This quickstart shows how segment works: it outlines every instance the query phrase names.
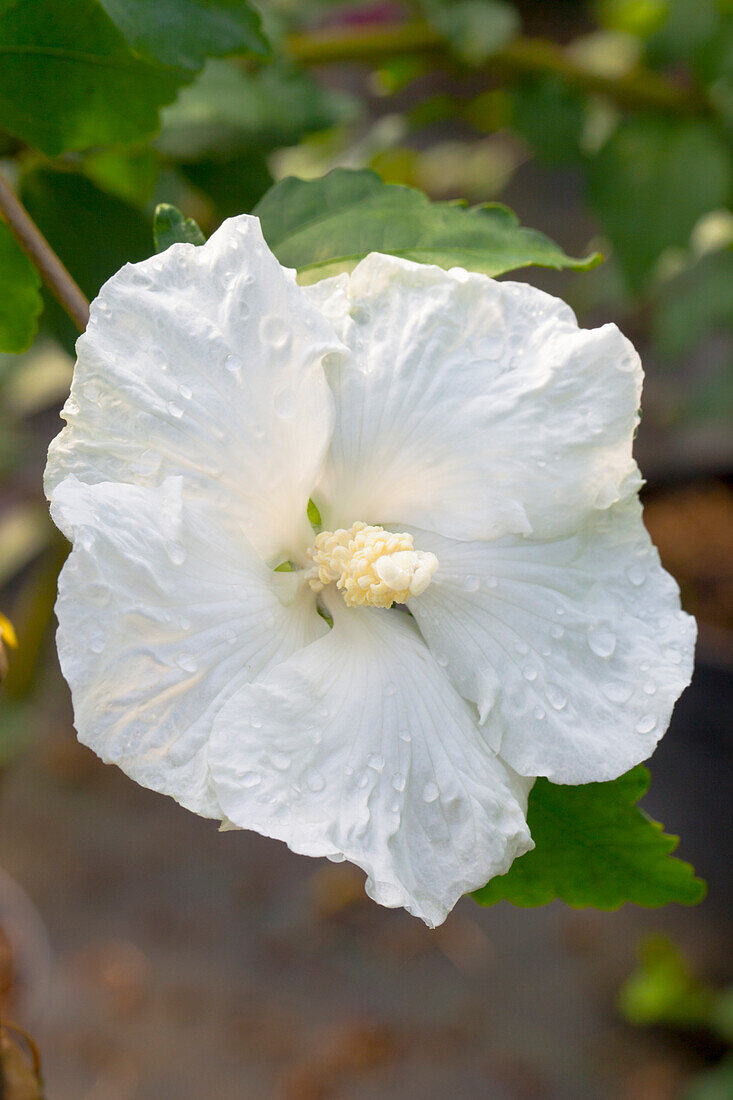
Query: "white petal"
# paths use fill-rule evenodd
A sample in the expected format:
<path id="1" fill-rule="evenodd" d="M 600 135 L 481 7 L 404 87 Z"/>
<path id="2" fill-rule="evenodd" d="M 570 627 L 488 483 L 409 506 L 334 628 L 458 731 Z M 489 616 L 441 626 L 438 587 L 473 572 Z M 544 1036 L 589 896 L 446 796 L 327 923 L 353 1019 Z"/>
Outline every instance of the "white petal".
<path id="1" fill-rule="evenodd" d="M 206 751 L 215 712 L 233 691 L 322 634 L 327 627 L 316 611 L 311 592 L 291 574 L 271 572 L 257 557 L 235 521 L 182 497 L 182 478 L 170 478 L 157 488 L 104 483 L 88 487 L 71 476 L 53 490 L 52 518 L 75 544 L 61 574 L 57 607 L 59 656 L 63 673 L 71 686 L 76 726 L 81 741 L 144 785 L 172 796 L 183 805 L 206 816 L 220 816 L 207 772 Z"/>
<path id="2" fill-rule="evenodd" d="M 308 293 L 353 352 L 353 357 L 331 357 L 326 369 L 336 399 L 337 421 L 317 500 L 327 527 L 348 526 L 356 519 L 379 524 L 411 524 L 457 538 L 484 538 L 531 531 L 549 538 L 572 530 L 591 508 L 603 509 L 638 488 L 639 477 L 631 452 L 641 384 L 641 369 L 635 350 L 613 325 L 582 331 L 568 306 L 527 284 L 495 281 L 460 269 L 449 271 L 372 253 L 354 271 L 308 288 Z"/>
<path id="3" fill-rule="evenodd" d="M 144 485 L 157 485 L 167 476 L 184 476 L 186 497 L 202 496 L 241 519 L 252 544 L 264 558 L 286 558 L 308 538 L 305 509 L 328 443 L 332 422 L 332 402 L 321 365 L 322 357 L 339 346 L 331 326 L 309 302 L 290 271 L 282 268 L 264 243 L 257 218 L 244 216 L 226 221 L 204 246 L 174 245 L 163 254 L 124 268 L 106 283 L 92 306 L 90 325 L 77 344 L 78 359 L 71 394 L 63 413 L 69 424 L 51 446 L 47 476 L 48 492 L 70 473 L 88 484 L 108 480 Z"/>
<path id="4" fill-rule="evenodd" d="M 334 605 L 334 630 L 228 700 L 217 719 L 208 758 L 222 810 L 233 823 L 285 841 L 297 853 L 348 859 L 368 872 L 367 893 L 384 906 L 403 906 L 430 925 L 440 924 L 461 895 L 507 870 L 514 858 L 532 846 L 524 817 L 529 784 L 513 775 L 489 752 L 476 723 L 474 710 L 453 690 L 408 617 L 399 611 L 352 610 Z"/>
<path id="5" fill-rule="evenodd" d="M 416 545 L 431 549 L 441 562 L 430 586 L 410 607 L 426 639 L 461 693 L 477 702 L 489 740 L 502 757 L 521 774 L 546 776 L 558 783 L 581 783 L 614 778 L 649 756 L 667 727 L 674 703 L 691 678 L 695 633 L 695 621 L 680 611 L 678 586 L 663 569 L 643 525 L 636 498 L 591 517 L 575 536 L 550 542 L 510 536 L 493 544 L 454 541 L 413 529 Z"/>

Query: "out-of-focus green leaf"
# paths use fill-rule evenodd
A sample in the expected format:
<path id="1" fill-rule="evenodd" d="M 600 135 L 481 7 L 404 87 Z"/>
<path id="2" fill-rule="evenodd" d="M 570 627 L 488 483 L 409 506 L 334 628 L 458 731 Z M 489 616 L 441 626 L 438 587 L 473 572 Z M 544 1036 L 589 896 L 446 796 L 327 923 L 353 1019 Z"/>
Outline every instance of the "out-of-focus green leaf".
<path id="1" fill-rule="evenodd" d="M 674 943 L 664 936 L 652 936 L 643 945 L 639 967 L 627 980 L 618 995 L 618 1007 L 626 1020 L 637 1025 L 665 1024 L 678 1027 L 690 1027 L 709 1026 L 717 994 L 695 977 L 691 968 Z"/>
<path id="2" fill-rule="evenodd" d="M 186 216 L 172 204 L 162 203 L 156 207 L 154 220 L 153 231 L 156 252 L 162 252 L 175 243 L 186 243 L 196 245 L 201 245 L 205 243 L 205 237 L 194 219 Z"/>
<path id="3" fill-rule="evenodd" d="M 508 43 L 520 31 L 519 13 L 513 5 L 502 0 L 453 0 L 447 4 L 444 0 L 422 0 L 422 5 L 428 20 L 447 40 L 461 59 L 473 65 L 482 63 Z"/>
<path id="4" fill-rule="evenodd" d="M 183 90 L 178 100 L 163 113 L 163 130 L 156 144 L 165 155 L 187 162 L 204 159 L 228 160 L 239 155 L 294 144 L 305 134 L 327 128 L 353 118 L 356 109 L 354 99 L 341 93 L 324 89 L 305 72 L 280 64 L 249 73 L 237 68 L 228 62 L 210 61 L 193 85 Z"/>
<path id="5" fill-rule="evenodd" d="M 729 1100 L 733 1095 L 733 1055 L 729 1054 L 714 1067 L 698 1075 L 692 1083 L 683 1093 L 681 1100 Z"/>
<path id="6" fill-rule="evenodd" d="M 727 203 L 731 177 L 729 150 L 711 125 L 701 121 L 639 117 L 621 124 L 601 150 L 590 162 L 588 172 L 590 199 L 615 250 L 630 286 L 640 289 L 663 250 L 669 247 L 686 245 L 692 228 L 702 215 Z"/>
<path id="7" fill-rule="evenodd" d="M 144 208 L 150 201 L 154 192 L 160 168 L 160 159 L 154 150 L 148 147 L 140 149 L 108 149 L 91 152 L 84 157 L 83 164 L 85 174 L 99 187 L 104 191 L 134 205 Z"/>
<path id="8" fill-rule="evenodd" d="M 149 62 L 133 54 L 123 36 L 95 0 L 0 0 L 0 127 L 50 155 L 116 142 L 131 142 L 157 130 L 159 108 L 173 99 L 179 86 L 188 74 Z"/>
<path id="9" fill-rule="evenodd" d="M 38 317 L 42 307 L 40 291 L 40 279 L 34 266 L 21 250 L 7 226 L 0 220 L 0 352 L 18 353 L 30 346 L 37 330 Z"/>
<path id="10" fill-rule="evenodd" d="M 703 256 L 693 266 L 665 284 L 653 320 L 653 333 L 657 346 L 665 356 L 672 358 L 688 353 L 706 333 L 718 328 L 727 332 L 733 332 L 733 248 L 726 248 Z"/>
<path id="11" fill-rule="evenodd" d="M 244 212 L 250 212 L 257 202 L 273 183 L 264 153 L 257 149 L 248 154 L 243 154 L 228 162 L 204 161 L 178 165 L 179 169 L 190 182 L 213 201 L 218 218 L 222 219 Z"/>
<path id="12" fill-rule="evenodd" d="M 100 190 L 81 174 L 50 169 L 36 169 L 26 174 L 21 180 L 21 196 L 29 212 L 86 295 L 91 298 L 97 294 L 102 284 L 125 263 L 145 258 L 151 254 L 152 222 L 137 209 Z M 46 318 L 53 333 L 72 354 L 78 333 L 63 312 L 52 299 L 46 298 Z"/>
<path id="13" fill-rule="evenodd" d="M 207 56 L 219 56 L 247 51 L 262 55 L 269 54 L 269 46 L 262 33 L 260 16 L 247 0 L 100 0 L 101 4 L 136 52 L 147 58 L 169 66 L 195 70 L 201 68 Z"/>
<path id="14" fill-rule="evenodd" d="M 600 23 L 604 28 L 642 37 L 646 37 L 652 34 L 662 26 L 668 17 L 669 9 L 669 0 L 597 0 L 596 9 Z"/>
<path id="15" fill-rule="evenodd" d="M 571 786 L 553 784 L 539 777 L 530 795 L 527 819 L 536 848 L 515 861 L 507 874 L 495 878 L 473 895 L 481 905 L 491 905 L 503 899 L 522 907 L 541 906 L 558 897 L 573 907 L 613 910 L 628 902 L 648 907 L 658 907 L 673 902 L 693 905 L 702 899 L 706 889 L 689 864 L 670 856 L 677 845 L 677 838 L 663 834 L 662 827 L 648 817 L 635 805 L 648 788 L 650 772 L 641 765 L 614 781 Z"/>
<path id="16" fill-rule="evenodd" d="M 3 385 L 3 398 L 7 412 L 14 420 L 33 415 L 44 409 L 62 404 L 68 394 L 73 372 L 73 360 L 54 342 L 46 342 L 38 340 L 28 353 L 16 359 L 17 369 L 12 372 Z"/>
<path id="17" fill-rule="evenodd" d="M 492 204 L 468 209 L 456 203 L 431 202 L 423 193 L 401 185 L 385 184 L 374 172 L 363 170 L 335 169 L 320 179 L 305 181 L 290 177 L 275 185 L 255 208 L 266 240 L 282 264 L 299 269 L 302 282 L 312 282 L 340 271 L 351 270 L 360 259 L 374 250 L 419 262 L 436 264 L 447 268 L 457 266 L 494 275 L 531 265 L 585 270 L 599 261 L 597 254 L 580 260 L 569 257 L 544 234 L 520 226 L 514 214 L 504 206 Z"/>
<path id="18" fill-rule="evenodd" d="M 511 92 L 512 106 L 511 125 L 527 142 L 539 159 L 549 164 L 574 162 L 580 159 L 580 142 L 585 113 L 583 100 L 575 91 L 555 78 L 523 82 Z"/>
<path id="19" fill-rule="evenodd" d="M 656 32 L 648 41 L 646 51 L 649 62 L 657 66 L 691 60 L 721 29 L 722 7 L 717 0 L 665 0 L 665 15 Z"/>

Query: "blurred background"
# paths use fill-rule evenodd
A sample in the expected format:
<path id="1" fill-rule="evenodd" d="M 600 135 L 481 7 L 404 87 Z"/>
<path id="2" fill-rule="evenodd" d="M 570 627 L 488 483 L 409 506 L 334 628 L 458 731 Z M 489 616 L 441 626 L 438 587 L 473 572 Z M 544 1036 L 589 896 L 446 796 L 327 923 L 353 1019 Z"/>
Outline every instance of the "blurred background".
<path id="1" fill-rule="evenodd" d="M 654 759 L 646 810 L 682 839 L 679 852 L 709 881 L 708 898 L 697 909 L 574 911 L 558 903 L 539 910 L 483 909 L 465 898 L 438 932 L 366 900 L 359 871 L 295 856 L 279 844 L 248 833 L 226 833 L 136 785 L 77 744 L 53 645 L 55 581 L 65 550 L 47 518 L 40 478 L 72 372 L 75 329 L 50 298 L 30 351 L 0 357 L 0 609 L 14 622 L 19 648 L 0 647 L 0 666 L 8 665 L 0 706 L 0 1012 L 21 1024 L 41 1048 L 47 1100 L 192 1100 L 364 1098 L 535 1100 L 731 1100 L 733 1093 L 730 906 L 733 899 L 730 826 L 733 633 L 733 3 L 729 0 L 474 0 L 360 3 L 320 0 L 268 0 L 259 4 L 274 59 L 214 58 L 162 109 L 160 131 L 136 143 L 98 145 L 52 156 L 0 132 L 0 168 L 89 297 L 117 267 L 152 253 L 152 212 L 157 201 L 173 202 L 210 232 L 224 217 L 251 209 L 273 181 L 290 174 L 315 178 L 333 166 L 372 167 L 387 181 L 419 187 L 433 198 L 505 203 L 575 256 L 599 248 L 607 259 L 590 273 L 527 270 L 516 275 L 567 299 L 585 326 L 614 320 L 640 349 L 647 376 L 636 454 L 645 477 L 646 523 L 700 628 L 697 672 Z"/>

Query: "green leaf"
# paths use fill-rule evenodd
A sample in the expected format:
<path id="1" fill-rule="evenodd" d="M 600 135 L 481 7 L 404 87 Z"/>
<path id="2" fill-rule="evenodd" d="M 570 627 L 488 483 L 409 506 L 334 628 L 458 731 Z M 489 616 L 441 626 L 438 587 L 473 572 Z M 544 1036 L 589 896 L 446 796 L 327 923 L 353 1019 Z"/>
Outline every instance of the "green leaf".
<path id="1" fill-rule="evenodd" d="M 248 73 L 227 62 L 211 61 L 192 85 L 184 89 L 175 104 L 165 110 L 162 117 L 163 129 L 156 146 L 168 156 L 188 162 L 206 159 L 229 161 L 235 156 L 297 143 L 304 134 L 328 128 L 351 119 L 356 111 L 354 100 L 349 96 L 324 89 L 306 73 L 283 64 L 273 64 L 259 71 Z"/>
<path id="2" fill-rule="evenodd" d="M 262 33 L 260 16 L 247 0 L 99 0 L 102 6 L 138 54 L 168 66 L 199 70 L 207 56 L 220 56 L 248 51 L 261 55 L 269 54 L 269 45 Z"/>
<path id="3" fill-rule="evenodd" d="M 42 305 L 40 291 L 40 279 L 35 267 L 20 249 L 7 226 L 0 220 L 0 352 L 17 353 L 24 351 L 33 342 Z"/>
<path id="4" fill-rule="evenodd" d="M 423 0 L 422 4 L 428 20 L 447 40 L 461 59 L 472 65 L 480 64 L 504 47 L 520 30 L 519 14 L 512 5 L 501 0 L 458 0 L 447 4 L 440 0 Z"/>
<path id="5" fill-rule="evenodd" d="M 650 772 L 642 765 L 613 781 L 575 786 L 555 785 L 542 778 L 537 779 L 529 799 L 528 822 L 536 848 L 515 861 L 508 873 L 495 878 L 472 896 L 482 905 L 491 905 L 503 899 L 523 908 L 544 905 L 558 897 L 573 907 L 612 910 L 627 902 L 654 908 L 673 902 L 696 904 L 705 894 L 704 882 L 696 878 L 690 865 L 671 856 L 678 839 L 664 834 L 661 826 L 646 816 L 635 804 L 648 788 Z"/>
<path id="6" fill-rule="evenodd" d="M 174 206 L 166 203 L 156 205 L 153 230 L 156 252 L 161 252 L 176 243 L 187 243 L 195 245 L 201 245 L 205 243 L 205 237 L 194 219 L 186 216 Z"/>
<path id="7" fill-rule="evenodd" d="M 421 192 L 404 186 L 384 183 L 375 173 L 367 170 L 334 169 L 322 178 L 306 181 L 291 177 L 278 182 L 263 198 L 253 212 L 261 219 L 264 237 L 281 263 L 300 270 L 301 282 L 308 283 L 351 268 L 368 253 L 375 251 L 448 268 L 456 265 L 493 276 L 529 265 L 585 270 L 601 261 L 598 253 L 580 260 L 569 257 L 544 234 L 520 226 L 514 214 L 500 203 L 468 208 L 456 203 L 432 202 Z"/>
<path id="8" fill-rule="evenodd" d="M 181 82 L 190 78 L 187 73 L 153 64 L 134 55 L 122 35 L 94 0 L 0 0 L 0 127 L 54 157 L 66 150 L 80 150 L 103 144 L 135 141 L 157 129 L 159 107 L 173 99 Z"/>
<path id="9" fill-rule="evenodd" d="M 639 290 L 662 252 L 669 246 L 686 246 L 692 228 L 702 214 L 726 205 L 731 179 L 730 161 L 727 146 L 711 126 L 701 121 L 657 118 L 652 116 L 638 118 L 622 123 L 596 157 L 590 162 L 588 173 L 590 198 L 615 249 L 630 286 Z"/>

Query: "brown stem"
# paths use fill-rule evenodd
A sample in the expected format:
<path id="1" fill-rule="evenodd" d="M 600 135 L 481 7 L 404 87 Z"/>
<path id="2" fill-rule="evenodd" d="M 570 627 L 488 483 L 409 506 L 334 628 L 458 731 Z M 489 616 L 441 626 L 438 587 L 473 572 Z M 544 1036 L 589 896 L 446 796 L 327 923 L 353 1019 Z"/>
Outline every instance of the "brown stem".
<path id="1" fill-rule="evenodd" d="M 660 74 L 650 70 L 638 68 L 619 76 L 606 76 L 590 70 L 576 61 L 568 51 L 554 42 L 519 36 L 486 60 L 483 69 L 501 78 L 510 80 L 527 76 L 553 76 L 588 93 L 605 95 L 623 107 L 687 114 L 712 114 L 714 109 L 708 98 L 699 89 L 679 87 Z M 355 61 L 374 63 L 396 56 L 423 55 L 446 55 L 448 50 L 445 40 L 427 24 L 416 22 L 357 31 L 341 28 L 290 35 L 286 40 L 285 52 L 300 63 L 314 65 Z"/>
<path id="2" fill-rule="evenodd" d="M 16 239 L 62 307 L 82 333 L 86 330 L 89 318 L 89 302 L 79 287 L 20 202 L 7 180 L 0 173 L 0 216 L 6 223 Z"/>

